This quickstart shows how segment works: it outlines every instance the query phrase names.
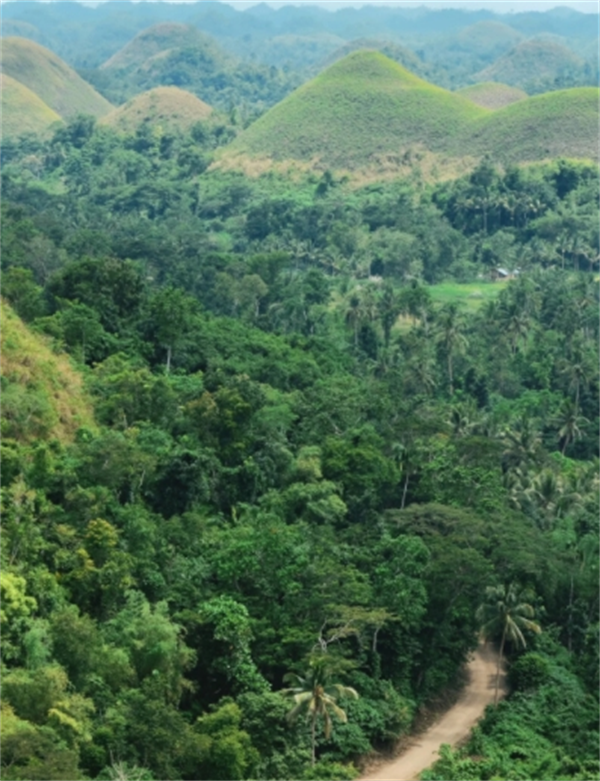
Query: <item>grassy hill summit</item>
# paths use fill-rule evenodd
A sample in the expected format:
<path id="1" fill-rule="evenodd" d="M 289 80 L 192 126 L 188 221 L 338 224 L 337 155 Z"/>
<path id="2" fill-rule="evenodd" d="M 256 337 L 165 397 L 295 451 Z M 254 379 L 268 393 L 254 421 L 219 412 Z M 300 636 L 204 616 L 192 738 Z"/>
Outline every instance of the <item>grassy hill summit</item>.
<path id="1" fill-rule="evenodd" d="M 0 77 L 1 111 L 2 122 L 1 127 L 3 138 L 12 138 L 27 133 L 42 134 L 56 122 L 62 122 L 61 117 L 46 104 L 33 92 L 24 85 L 2 72 Z"/>
<path id="2" fill-rule="evenodd" d="M 95 428 L 92 405 L 83 388 L 82 376 L 72 366 L 68 356 L 53 352 L 46 340 L 29 329 L 6 302 L 2 302 L 0 309 L 2 365 L 1 369 L 3 398 L 1 422 L 2 436 L 28 442 L 41 438 L 70 441 L 79 427 Z"/>
<path id="3" fill-rule="evenodd" d="M 536 91 L 535 85 L 539 84 L 544 86 L 570 70 L 580 70 L 584 64 L 583 60 L 561 44 L 545 39 L 532 39 L 519 44 L 509 52 L 505 54 L 494 63 L 477 74 L 475 78 L 480 82 L 494 81 L 521 88 L 530 93 Z"/>
<path id="4" fill-rule="evenodd" d="M 412 73 L 428 80 L 430 73 L 430 68 L 420 57 L 408 48 L 388 40 L 373 38 L 359 38 L 346 43 L 331 53 L 322 63 L 322 70 L 352 53 L 361 50 L 367 50 L 378 51 L 401 65 Z"/>
<path id="5" fill-rule="evenodd" d="M 197 122 L 206 120 L 212 113 L 213 109 L 194 95 L 176 87 L 158 87 L 134 97 L 125 104 L 104 117 L 100 122 L 123 132 L 133 132 L 142 125 L 160 126 L 164 128 L 186 130 Z"/>
<path id="6" fill-rule="evenodd" d="M 457 91 L 459 95 L 470 100 L 474 103 L 480 106 L 491 109 L 500 109 L 517 101 L 525 99 L 528 97 L 527 93 L 515 87 L 494 82 L 484 82 L 469 86 Z"/>
<path id="7" fill-rule="evenodd" d="M 105 115 L 114 107 L 55 54 L 33 41 L 15 37 L 10 37 L 3 40 L 1 59 L 1 71 L 16 80 L 33 92 L 48 106 L 62 118 L 68 119 L 81 113 L 99 117 Z"/>
<path id="8" fill-rule="evenodd" d="M 224 154 L 262 156 L 277 160 L 291 159 L 321 164 L 328 167 L 354 169 L 370 165 L 377 157 L 401 154 L 416 144 L 434 152 L 446 150 L 450 140 L 463 134 L 471 123 L 486 111 L 464 98 L 430 84 L 377 51 L 359 51 L 350 54 L 298 89 L 262 116 L 238 137 Z"/>

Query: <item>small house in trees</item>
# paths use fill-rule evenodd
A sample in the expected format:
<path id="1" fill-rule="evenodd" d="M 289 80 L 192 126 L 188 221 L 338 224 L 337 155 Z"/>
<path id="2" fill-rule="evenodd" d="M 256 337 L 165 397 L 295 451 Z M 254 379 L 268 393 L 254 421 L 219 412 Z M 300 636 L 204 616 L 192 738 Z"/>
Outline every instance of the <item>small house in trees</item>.
<path id="1" fill-rule="evenodd" d="M 492 270 L 492 281 L 503 281 L 515 279 L 519 274 L 519 270 L 509 270 L 502 267 L 498 267 Z"/>

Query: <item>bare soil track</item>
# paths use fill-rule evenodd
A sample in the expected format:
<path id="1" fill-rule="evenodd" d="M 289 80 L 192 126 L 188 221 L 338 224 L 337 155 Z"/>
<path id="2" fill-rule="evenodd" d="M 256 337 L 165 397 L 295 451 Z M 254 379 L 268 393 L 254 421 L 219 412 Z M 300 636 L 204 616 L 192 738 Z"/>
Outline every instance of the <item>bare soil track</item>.
<path id="1" fill-rule="evenodd" d="M 412 781 L 417 778 L 421 772 L 431 766 L 438 758 L 437 752 L 442 744 L 456 745 L 466 739 L 472 729 L 483 714 L 487 705 L 494 702 L 498 653 L 492 646 L 481 644 L 467 666 L 468 682 L 456 704 L 442 715 L 434 724 L 421 734 L 415 737 L 412 745 L 398 757 L 375 768 L 362 777 L 361 781 Z M 504 677 L 501 673 L 500 690 L 499 697 L 505 693 Z"/>

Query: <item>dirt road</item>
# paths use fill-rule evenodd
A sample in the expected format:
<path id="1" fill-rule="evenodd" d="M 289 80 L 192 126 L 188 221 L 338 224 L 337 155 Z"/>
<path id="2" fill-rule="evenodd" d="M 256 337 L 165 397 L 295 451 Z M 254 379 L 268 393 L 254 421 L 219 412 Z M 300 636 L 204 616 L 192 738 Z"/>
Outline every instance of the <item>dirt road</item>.
<path id="1" fill-rule="evenodd" d="M 454 745 L 466 738 L 471 730 L 482 715 L 486 706 L 494 701 L 497 653 L 491 646 L 481 645 L 467 666 L 469 680 L 457 703 L 434 724 L 421 735 L 415 736 L 413 745 L 397 758 L 385 763 L 362 777 L 362 781 L 413 781 L 424 770 L 431 766 L 438 758 L 437 751 L 443 743 Z M 501 688 L 504 683 L 501 676 Z"/>

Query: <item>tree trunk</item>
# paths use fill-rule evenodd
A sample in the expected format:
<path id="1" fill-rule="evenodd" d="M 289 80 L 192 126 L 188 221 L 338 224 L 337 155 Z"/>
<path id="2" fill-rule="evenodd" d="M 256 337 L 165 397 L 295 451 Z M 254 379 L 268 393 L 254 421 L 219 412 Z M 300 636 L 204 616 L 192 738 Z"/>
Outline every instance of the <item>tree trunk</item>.
<path id="1" fill-rule="evenodd" d="M 448 362 L 449 385 L 450 395 L 453 395 L 453 372 L 452 355 L 450 350 L 448 353 L 448 357 L 447 364 Z"/>
<path id="2" fill-rule="evenodd" d="M 316 738 L 315 734 L 316 728 L 316 713 L 313 713 L 311 724 L 311 764 L 313 768 L 316 763 Z"/>
<path id="3" fill-rule="evenodd" d="M 574 589 L 574 578 L 573 573 L 571 573 L 568 612 L 567 630 L 568 640 L 567 644 L 569 653 L 573 652 L 572 651 L 572 625 L 573 611 Z"/>
<path id="4" fill-rule="evenodd" d="M 406 499 L 409 481 L 409 475 L 408 470 L 407 472 L 404 483 L 402 496 L 401 503 L 401 510 L 403 510 L 405 506 Z"/>
<path id="5" fill-rule="evenodd" d="M 498 700 L 499 688 L 500 675 L 502 662 L 503 652 L 505 643 L 506 635 L 506 623 L 505 623 L 502 636 L 497 667 L 494 704 L 497 704 Z"/>
<path id="6" fill-rule="evenodd" d="M 166 374 L 167 372 L 167 375 L 170 371 L 171 363 L 172 351 L 172 347 L 170 344 L 167 348 Z"/>

